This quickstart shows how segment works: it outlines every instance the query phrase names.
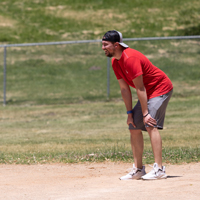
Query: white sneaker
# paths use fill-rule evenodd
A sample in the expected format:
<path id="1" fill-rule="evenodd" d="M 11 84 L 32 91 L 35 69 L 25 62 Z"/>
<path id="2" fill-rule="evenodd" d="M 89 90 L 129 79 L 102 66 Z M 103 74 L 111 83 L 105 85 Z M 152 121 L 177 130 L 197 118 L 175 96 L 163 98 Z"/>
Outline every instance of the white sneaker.
<path id="1" fill-rule="evenodd" d="M 136 168 L 134 164 L 133 163 L 133 167 L 130 172 L 126 175 L 121 177 L 120 180 L 128 180 L 137 179 L 135 180 L 142 179 L 140 178 L 146 174 L 145 170 L 145 166 L 144 165 L 142 169 L 140 169 Z"/>
<path id="2" fill-rule="evenodd" d="M 166 173 L 165 172 L 165 166 L 162 166 L 162 169 L 158 167 L 158 164 L 156 163 L 154 163 L 153 168 L 150 172 L 143 176 L 142 177 L 143 180 L 151 180 L 162 179 L 166 179 L 167 177 Z"/>

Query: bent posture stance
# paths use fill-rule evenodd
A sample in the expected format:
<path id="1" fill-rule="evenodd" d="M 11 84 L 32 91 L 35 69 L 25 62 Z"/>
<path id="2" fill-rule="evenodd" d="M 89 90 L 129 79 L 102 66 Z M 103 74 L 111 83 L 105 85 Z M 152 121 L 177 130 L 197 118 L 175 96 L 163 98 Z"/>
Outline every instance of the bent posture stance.
<path id="1" fill-rule="evenodd" d="M 121 180 L 134 179 L 156 179 L 167 178 L 164 165 L 162 167 L 162 141 L 158 129 L 163 129 L 166 108 L 173 91 L 173 86 L 170 80 L 165 73 L 151 63 L 142 53 L 130 48 L 126 44 L 122 42 L 122 34 L 117 31 L 113 30 L 106 32 L 102 39 L 102 48 L 104 51 L 106 56 L 112 57 L 112 66 L 119 83 L 122 97 L 124 101 L 127 111 L 127 123 L 129 127 L 131 144 L 134 160 L 133 168 L 130 173 L 120 178 Z M 142 161 L 143 147 L 143 139 L 142 130 L 147 131 L 150 137 L 152 147 L 155 161 L 152 171 L 146 174 Z M 134 108 L 132 106 L 132 96 L 130 86 L 136 89 L 138 101 Z"/>

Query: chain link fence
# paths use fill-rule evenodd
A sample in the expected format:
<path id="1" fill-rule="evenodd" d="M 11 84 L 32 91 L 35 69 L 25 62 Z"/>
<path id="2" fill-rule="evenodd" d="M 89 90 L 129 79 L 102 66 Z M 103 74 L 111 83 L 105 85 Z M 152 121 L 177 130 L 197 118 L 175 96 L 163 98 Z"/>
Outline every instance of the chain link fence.
<path id="1" fill-rule="evenodd" d="M 45 104 L 80 103 L 87 101 L 96 101 L 117 98 L 121 97 L 119 87 L 114 74 L 111 68 L 110 59 L 105 56 L 101 48 L 101 40 L 86 40 L 84 41 L 72 41 L 62 42 L 40 43 L 0 45 L 1 66 L 0 75 L 2 79 L 2 83 L 0 86 L 2 92 L 0 95 L 3 105 L 10 104 Z M 173 95 L 190 95 L 194 92 L 195 94 L 199 92 L 198 86 L 200 78 L 200 65 L 199 61 L 200 49 L 200 36 L 185 36 L 183 37 L 164 37 L 142 38 L 125 38 L 124 41 L 131 47 L 141 52 L 147 56 L 153 64 L 162 69 L 172 80 L 176 89 Z"/>

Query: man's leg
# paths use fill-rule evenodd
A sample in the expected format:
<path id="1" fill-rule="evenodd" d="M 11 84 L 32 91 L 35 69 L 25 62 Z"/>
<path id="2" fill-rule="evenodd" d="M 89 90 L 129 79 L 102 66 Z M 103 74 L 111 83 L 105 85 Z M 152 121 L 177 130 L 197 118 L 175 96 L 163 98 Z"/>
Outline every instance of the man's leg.
<path id="1" fill-rule="evenodd" d="M 142 161 L 143 150 L 144 146 L 143 137 L 141 130 L 130 130 L 130 138 L 132 150 L 134 159 L 135 167 L 141 169 L 142 169 L 143 166 Z"/>
<path id="2" fill-rule="evenodd" d="M 145 168 L 142 164 L 143 145 L 143 136 L 141 130 L 130 130 L 130 138 L 131 144 L 134 160 L 133 168 L 132 169 L 127 175 L 121 177 L 120 180 L 141 179 L 141 177 L 145 175 L 146 174 L 145 169 Z"/>
<path id="3" fill-rule="evenodd" d="M 156 163 L 157 163 L 159 168 L 162 168 L 162 140 L 159 132 L 157 128 L 151 127 L 146 127 L 147 130 L 149 134 L 150 138 L 153 151 L 155 162 Z"/>
<path id="4" fill-rule="evenodd" d="M 142 179 L 146 180 L 150 180 L 163 179 L 167 178 L 167 176 L 165 172 L 165 166 L 162 166 L 162 141 L 161 137 L 157 128 L 151 127 L 146 127 L 147 130 L 149 134 L 151 141 L 153 151 L 154 155 L 155 162 L 153 166 L 153 169 L 147 174 L 143 176 L 142 175 Z"/>

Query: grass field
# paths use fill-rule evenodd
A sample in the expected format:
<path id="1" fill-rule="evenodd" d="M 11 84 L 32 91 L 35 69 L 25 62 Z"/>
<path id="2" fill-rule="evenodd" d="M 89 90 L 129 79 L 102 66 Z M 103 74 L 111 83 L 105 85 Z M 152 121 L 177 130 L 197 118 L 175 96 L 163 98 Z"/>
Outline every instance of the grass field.
<path id="1" fill-rule="evenodd" d="M 7 106 L 3 108 L 3 93 L 0 93 L 0 163 L 19 163 L 24 164 L 61 162 L 102 161 L 107 160 L 133 162 L 132 157 L 126 120 L 125 107 L 121 97 L 120 90 L 112 69 L 110 69 L 110 96 L 108 100 L 106 91 L 107 83 L 107 59 L 101 49 L 101 43 L 84 44 L 7 48 Z M 135 37 L 181 35 L 199 35 L 199 15 L 200 5 L 199 1 L 191 1 L 187 0 L 181 1 L 136 1 L 90 1 L 60 1 L 45 0 L 25 1 L 9 0 L 0 2 L 1 13 L 0 18 L 0 43 L 19 43 L 70 40 L 99 39 L 110 28 L 117 29 L 123 33 L 124 37 Z M 199 64 L 200 40 L 169 40 L 167 41 L 144 41 L 126 42 L 129 46 L 142 52 L 150 59 L 152 63 L 163 70 L 173 82 L 174 92 L 168 107 L 164 131 L 160 132 L 163 139 L 163 161 L 169 163 L 196 162 L 200 161 L 200 134 L 199 129 L 200 111 L 200 68 Z M 148 135 L 144 133 L 145 146 L 144 157 L 144 163 L 153 163 L 153 157 Z M 0 76 L 3 83 L 3 60 L 0 60 Z M 0 57 L 3 58 L 3 49 L 0 49 Z M 133 91 L 133 101 L 136 102 L 136 95 Z M 0 84 L 0 91 L 3 91 L 3 85 Z"/>
<path id="2" fill-rule="evenodd" d="M 13 106 L 1 107 L 1 112 L 0 116 L 1 122 L 0 147 L 0 163 L 19 163 L 24 164 L 29 163 L 67 162 L 94 161 L 112 160 L 116 161 L 118 160 L 132 162 L 132 156 L 129 141 L 129 133 L 126 123 L 126 117 L 123 101 L 113 101 L 111 102 L 94 102 L 78 104 L 55 105 Z M 173 163 L 190 162 L 199 161 L 200 157 L 199 144 L 200 137 L 199 130 L 199 103 L 200 97 L 194 97 L 192 98 L 172 98 L 169 105 L 164 129 L 161 133 L 163 140 L 163 154 L 164 162 Z M 153 159 L 148 134 L 144 133 L 145 146 L 144 159 L 144 163 L 152 163 Z"/>
<path id="3" fill-rule="evenodd" d="M 22 43 L 33 42 L 56 41 L 70 40 L 97 39 L 102 38 L 102 36 L 109 28 L 121 30 L 125 37 L 138 37 L 184 35 L 196 35 L 200 34 L 200 22 L 199 18 L 200 4 L 198 0 L 169 0 L 165 1 L 161 0 L 126 0 L 122 1 L 118 0 L 94 0 L 36 0 L 31 1 L 29 0 L 1 0 L 0 3 L 0 42 L 7 43 Z"/>
<path id="4" fill-rule="evenodd" d="M 106 67 L 107 59 L 103 54 L 100 44 L 77 45 L 27 48 L 10 48 L 8 52 L 7 89 L 8 99 L 6 107 L 1 106 L 0 162 L 5 163 L 23 163 L 74 162 L 87 161 L 120 160 L 128 162 L 132 162 L 132 156 L 129 139 L 129 132 L 126 125 L 125 107 L 121 98 L 119 86 L 111 69 L 110 100 L 106 96 Z M 199 56 L 200 49 L 198 40 L 169 40 L 171 41 L 126 42 L 132 47 L 142 52 L 157 66 L 166 72 L 173 82 L 174 88 L 174 93 L 169 105 L 165 125 L 165 129 L 161 132 L 163 140 L 163 156 L 164 162 L 175 163 L 200 161 L 199 122 L 200 118 L 199 105 L 200 95 L 199 80 Z M 144 133 L 145 144 L 144 163 L 153 163 L 153 157 L 148 134 Z M 133 89 L 133 101 L 136 102 L 136 95 Z"/>

